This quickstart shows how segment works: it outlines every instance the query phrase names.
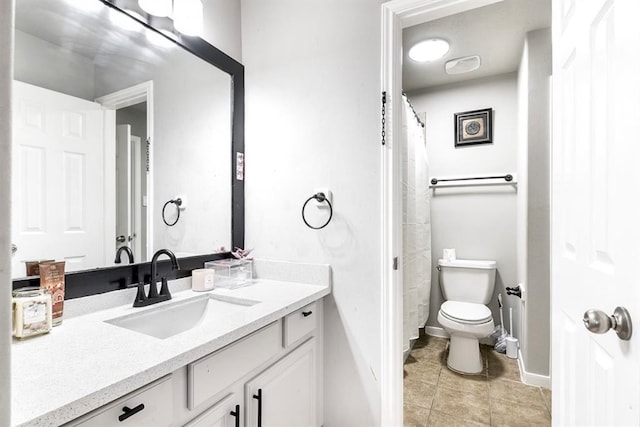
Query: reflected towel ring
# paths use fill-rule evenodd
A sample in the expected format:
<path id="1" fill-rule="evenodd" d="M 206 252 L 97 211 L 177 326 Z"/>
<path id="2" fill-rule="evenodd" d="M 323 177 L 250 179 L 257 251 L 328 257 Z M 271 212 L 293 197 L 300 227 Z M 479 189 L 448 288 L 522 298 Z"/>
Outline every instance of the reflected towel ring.
<path id="1" fill-rule="evenodd" d="M 313 195 L 307 199 L 303 205 L 302 210 L 302 218 L 304 222 L 309 228 L 317 230 L 326 227 L 332 219 L 333 212 L 332 205 L 324 193 L 320 192 Z M 329 217 L 326 222 L 322 225 L 318 227 L 313 226 L 308 223 L 305 217 L 305 209 L 307 205 L 314 198 L 318 203 L 327 202 L 330 212 Z"/>
<path id="2" fill-rule="evenodd" d="M 171 227 L 172 226 L 176 225 L 180 218 L 180 207 L 182 204 L 182 198 L 178 198 L 174 200 L 170 200 L 165 203 L 162 210 L 162 217 L 163 221 L 166 225 Z M 177 209 L 177 216 L 174 222 L 172 223 L 168 223 L 165 217 L 165 211 L 166 207 L 170 204 L 175 204 Z"/>

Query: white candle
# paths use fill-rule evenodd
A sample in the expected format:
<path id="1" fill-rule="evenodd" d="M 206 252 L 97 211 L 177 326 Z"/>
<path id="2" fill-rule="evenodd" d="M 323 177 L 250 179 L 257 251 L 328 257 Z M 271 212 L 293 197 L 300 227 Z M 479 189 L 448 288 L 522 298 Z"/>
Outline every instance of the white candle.
<path id="1" fill-rule="evenodd" d="M 192 270 L 192 291 L 208 291 L 214 289 L 214 280 L 215 270 L 211 269 L 196 269 Z"/>

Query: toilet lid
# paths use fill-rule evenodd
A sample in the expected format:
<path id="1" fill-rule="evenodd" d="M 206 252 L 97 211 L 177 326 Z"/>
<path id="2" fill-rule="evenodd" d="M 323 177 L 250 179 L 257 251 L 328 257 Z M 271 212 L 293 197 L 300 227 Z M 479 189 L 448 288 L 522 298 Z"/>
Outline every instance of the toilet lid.
<path id="1" fill-rule="evenodd" d="M 472 324 L 480 324 L 491 320 L 492 316 L 491 312 L 488 307 L 482 304 L 453 301 L 445 301 L 441 307 L 442 314 L 449 319 L 463 323 Z"/>

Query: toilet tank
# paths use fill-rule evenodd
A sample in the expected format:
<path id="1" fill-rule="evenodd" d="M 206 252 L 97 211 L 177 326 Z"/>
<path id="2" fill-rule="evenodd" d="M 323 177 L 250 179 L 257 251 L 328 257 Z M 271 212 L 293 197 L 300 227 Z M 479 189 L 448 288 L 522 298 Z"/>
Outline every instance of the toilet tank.
<path id="1" fill-rule="evenodd" d="M 440 271 L 439 278 L 441 289 L 446 300 L 458 301 L 483 304 L 488 304 L 493 294 L 495 282 L 495 278 L 497 263 L 491 260 L 468 260 L 460 259 L 449 261 L 441 259 L 438 262 L 438 268 Z"/>

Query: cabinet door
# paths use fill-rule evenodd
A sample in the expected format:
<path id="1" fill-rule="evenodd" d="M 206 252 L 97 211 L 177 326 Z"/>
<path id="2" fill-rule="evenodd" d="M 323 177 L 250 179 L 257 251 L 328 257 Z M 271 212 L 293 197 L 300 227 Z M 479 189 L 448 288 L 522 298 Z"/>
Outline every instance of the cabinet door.
<path id="1" fill-rule="evenodd" d="M 284 426 L 309 427 L 315 426 L 316 420 L 316 341 L 313 337 L 298 348 L 256 377 L 245 384 L 246 427 L 280 427 Z"/>
<path id="2" fill-rule="evenodd" d="M 240 418 L 241 414 L 238 396 L 233 393 L 231 393 L 223 399 L 191 421 L 187 423 L 184 427 L 240 427 Z"/>

